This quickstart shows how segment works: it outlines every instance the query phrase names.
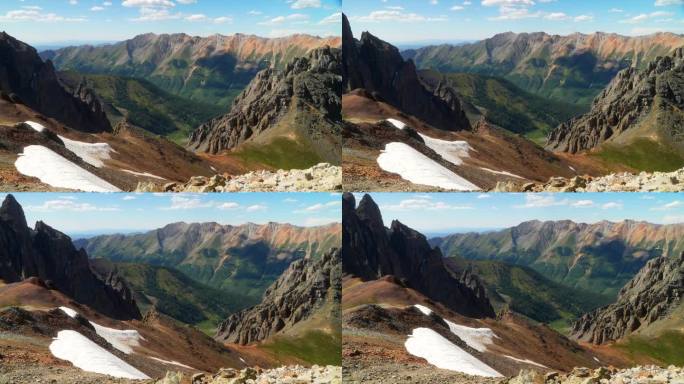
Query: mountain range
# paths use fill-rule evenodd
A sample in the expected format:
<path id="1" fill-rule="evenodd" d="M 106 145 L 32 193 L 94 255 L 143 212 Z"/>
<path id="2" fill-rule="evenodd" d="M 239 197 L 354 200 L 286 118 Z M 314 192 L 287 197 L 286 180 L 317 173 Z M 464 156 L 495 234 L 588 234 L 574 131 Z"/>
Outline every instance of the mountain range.
<path id="1" fill-rule="evenodd" d="M 529 221 L 507 229 L 493 232 L 456 234 L 430 240 L 431 244 L 439 247 L 447 257 L 456 256 L 470 260 L 491 260 L 529 267 L 555 282 L 579 289 L 615 297 L 620 289 L 650 260 L 661 256 L 676 257 L 684 250 L 683 234 L 684 226 L 678 224 L 662 225 L 627 220 L 615 223 L 604 221 L 593 224 L 576 223 L 571 221 Z"/>
<path id="2" fill-rule="evenodd" d="M 118 43 L 95 46 L 77 46 L 41 52 L 42 59 L 50 59 L 60 71 L 69 70 L 86 74 L 105 74 L 146 79 L 168 92 L 193 100 L 220 106 L 230 105 L 234 97 L 241 92 L 260 70 L 267 68 L 282 68 L 293 59 L 304 55 L 310 50 L 325 46 L 340 46 L 339 38 L 322 38 L 306 35 L 294 35 L 289 37 L 270 39 L 252 35 L 236 34 L 230 36 L 216 35 L 205 37 L 190 36 L 186 34 L 154 34 L 148 33 Z"/>
<path id="3" fill-rule="evenodd" d="M 340 245 L 340 224 L 315 227 L 299 227 L 288 224 L 270 223 L 262 225 L 248 224 L 233 226 L 214 223 L 174 223 L 152 231 L 139 234 L 98 236 L 74 241 L 77 247 L 82 247 L 93 258 L 102 258 L 115 262 L 134 262 L 177 269 L 190 278 L 233 295 L 242 297 L 244 307 L 255 304 L 261 299 L 263 293 L 285 270 L 295 260 L 306 258 L 318 259 L 330 249 Z"/>
<path id="4" fill-rule="evenodd" d="M 404 51 L 402 56 L 413 60 L 420 69 L 433 69 L 443 72 L 469 72 L 506 78 L 525 90 L 550 98 L 579 105 L 587 108 L 591 102 L 611 81 L 621 70 L 629 68 L 640 69 L 645 68 L 658 57 L 670 55 L 677 48 L 684 46 L 684 37 L 670 33 L 661 33 L 640 37 L 631 37 L 599 32 L 591 34 L 576 33 L 567 36 L 551 35 L 542 32 L 518 34 L 507 32 L 473 43 L 458 45 L 439 45 Z"/>

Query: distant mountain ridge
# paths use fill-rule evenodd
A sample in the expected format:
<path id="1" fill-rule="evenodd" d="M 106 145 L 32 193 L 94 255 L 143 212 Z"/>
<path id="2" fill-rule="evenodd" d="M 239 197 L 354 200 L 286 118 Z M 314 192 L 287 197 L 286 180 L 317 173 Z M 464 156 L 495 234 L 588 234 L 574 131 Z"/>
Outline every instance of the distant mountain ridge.
<path id="1" fill-rule="evenodd" d="M 294 58 L 302 56 L 311 50 L 325 46 L 340 46 L 340 37 L 323 38 L 307 35 L 295 35 L 279 38 L 264 38 L 253 35 L 235 34 L 230 36 L 216 35 L 205 37 L 190 36 L 186 34 L 157 34 L 148 33 L 118 43 L 94 47 L 90 46 L 69 47 L 53 51 L 45 51 L 41 55 L 52 60 L 58 69 L 91 74 L 105 74 L 144 78 L 165 90 L 184 97 L 221 106 L 229 104 L 259 71 L 266 68 L 282 68 Z"/>
<path id="2" fill-rule="evenodd" d="M 643 68 L 657 57 L 671 54 L 676 48 L 684 46 L 684 36 L 668 33 L 658 33 L 650 36 L 630 37 L 599 32 L 589 35 L 577 33 L 568 36 L 550 35 L 542 32 L 516 34 L 509 31 L 472 44 L 431 46 L 403 52 L 403 56 L 414 60 L 420 69 L 434 69 L 443 72 L 470 72 L 503 77 L 528 91 L 559 100 L 587 106 L 621 70 L 631 67 Z"/>
<path id="3" fill-rule="evenodd" d="M 604 221 L 593 224 L 576 223 L 567 221 L 529 221 L 501 231 L 482 233 L 458 234 L 430 240 L 431 244 L 440 247 L 446 257 L 456 256 L 474 260 L 493 260 L 530 267 L 557 283 L 610 296 L 614 296 L 651 259 L 658 257 L 677 257 L 684 249 L 684 224 L 662 225 L 631 221 L 626 221 L 615 223 Z"/>
<path id="4" fill-rule="evenodd" d="M 235 226 L 212 223 L 172 223 L 158 229 L 139 234 L 98 236 L 75 241 L 76 246 L 85 248 L 92 258 L 103 258 L 116 262 L 135 262 L 175 268 L 197 281 L 228 292 L 242 295 L 249 304 L 258 302 L 266 288 L 275 281 L 294 260 L 305 258 L 319 259 L 325 252 L 341 243 L 340 224 L 312 227 L 299 227 L 289 224 L 270 223 L 261 225 L 251 223 Z"/>

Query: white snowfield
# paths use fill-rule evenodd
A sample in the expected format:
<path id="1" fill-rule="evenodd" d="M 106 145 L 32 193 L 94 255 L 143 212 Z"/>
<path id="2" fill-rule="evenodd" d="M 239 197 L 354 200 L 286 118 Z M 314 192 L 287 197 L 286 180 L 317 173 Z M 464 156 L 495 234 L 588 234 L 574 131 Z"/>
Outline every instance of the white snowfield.
<path id="1" fill-rule="evenodd" d="M 133 353 L 133 347 L 136 347 L 140 345 L 140 339 L 143 339 L 137 330 L 119 330 L 102 326 L 91 321 L 90 324 L 94 327 L 97 334 L 103 338 L 115 348 L 120 351 L 126 354 L 130 354 Z"/>
<path id="2" fill-rule="evenodd" d="M 491 173 L 508 176 L 520 179 L 524 179 L 524 178 L 520 176 L 509 172 L 503 171 L 498 171 L 483 167 L 481 167 L 481 169 Z"/>
<path id="3" fill-rule="evenodd" d="M 46 147 L 38 145 L 31 145 L 24 148 L 24 152 L 20 154 L 15 163 L 18 172 L 24 175 L 38 178 L 41 182 L 55 187 L 72 189 L 90 192 L 120 192 L 120 189 L 75 164 L 53 151 Z"/>
<path id="4" fill-rule="evenodd" d="M 493 339 L 498 338 L 490 328 L 473 328 L 457 324 L 445 319 L 443 319 L 449 327 L 451 332 L 453 333 L 466 343 L 470 347 L 480 352 L 484 352 L 487 350 L 487 346 L 493 344 Z"/>
<path id="5" fill-rule="evenodd" d="M 144 339 L 137 330 L 121 330 L 105 327 L 91 321 L 88 321 L 94 328 L 98 335 L 103 338 L 115 348 L 120 351 L 126 354 L 134 353 L 132 347 L 136 347 L 140 345 L 140 340 Z M 78 312 L 70 308 L 62 306 L 63 307 L 58 307 L 69 316 L 75 318 Z"/>
<path id="6" fill-rule="evenodd" d="M 424 315 L 429 316 L 431 315 L 433 311 L 429 308 L 425 306 L 418 304 L 414 305 L 415 309 L 416 308 L 424 314 Z"/>
<path id="7" fill-rule="evenodd" d="M 503 356 L 515 361 L 528 364 L 537 366 L 543 368 L 548 368 L 547 366 L 537 363 L 531 360 L 526 359 L 522 359 L 516 358 L 512 356 L 507 355 L 503 355 Z"/>
<path id="8" fill-rule="evenodd" d="M 75 366 L 85 371 L 109 375 L 114 377 L 132 379 L 151 379 L 147 375 L 117 357 L 78 332 L 71 330 L 65 330 L 59 332 L 57 336 L 49 346 L 51 353 L 57 358 L 71 362 Z"/>
<path id="9" fill-rule="evenodd" d="M 162 180 L 166 180 L 165 178 L 148 173 L 143 173 L 130 170 L 122 169 L 120 169 L 124 172 L 138 176 L 148 177 L 157 179 Z"/>
<path id="10" fill-rule="evenodd" d="M 386 119 L 386 121 L 390 123 L 400 130 L 403 130 L 406 126 L 406 124 L 398 120 L 389 118 L 391 119 Z"/>
<path id="11" fill-rule="evenodd" d="M 386 171 L 400 175 L 402 178 L 411 182 L 417 184 L 439 187 L 450 190 L 463 191 L 475 191 L 480 190 L 477 186 L 473 184 L 406 144 L 398 142 L 393 142 L 386 145 L 385 150 L 383 150 L 377 160 L 380 168 Z"/>
<path id="12" fill-rule="evenodd" d="M 432 149 L 445 160 L 455 165 L 459 165 L 463 164 L 463 158 L 469 157 L 469 151 L 472 149 L 466 141 L 450 141 L 432 138 L 428 136 L 419 133 L 428 147 Z"/>
<path id="13" fill-rule="evenodd" d="M 42 124 L 36 122 L 30 121 L 26 121 L 25 123 L 38 132 L 41 132 L 46 129 L 45 128 Z"/>
<path id="14" fill-rule="evenodd" d="M 152 357 L 150 356 L 149 358 L 156 361 L 166 364 L 180 366 L 178 367 L 183 367 L 192 370 L 196 370 L 195 368 L 185 365 L 176 361 L 169 361 L 154 357 Z"/>
<path id="15" fill-rule="evenodd" d="M 408 338 L 405 343 L 406 350 L 412 355 L 423 358 L 436 367 L 472 375 L 487 377 L 502 377 L 501 374 L 470 354 L 436 332 L 428 328 L 416 328 Z"/>
<path id="16" fill-rule="evenodd" d="M 69 139 L 60 135 L 59 138 L 63 141 L 66 148 L 78 156 L 85 162 L 98 168 L 104 167 L 103 161 L 111 158 L 110 154 L 113 150 L 109 144 L 105 143 L 88 143 Z"/>

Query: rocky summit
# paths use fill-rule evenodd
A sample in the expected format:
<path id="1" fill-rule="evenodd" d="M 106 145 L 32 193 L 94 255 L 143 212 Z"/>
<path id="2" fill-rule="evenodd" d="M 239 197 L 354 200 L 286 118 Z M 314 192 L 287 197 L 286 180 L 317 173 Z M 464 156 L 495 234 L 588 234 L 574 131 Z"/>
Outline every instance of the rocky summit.
<path id="1" fill-rule="evenodd" d="M 649 261 L 633 279 L 622 289 L 616 302 L 612 304 L 584 315 L 573 324 L 572 335 L 577 339 L 597 344 L 601 344 L 620 339 L 666 317 L 670 311 L 682 303 L 681 299 L 684 292 L 684 253 L 678 257 L 661 257 Z"/>
<path id="2" fill-rule="evenodd" d="M 495 313 L 486 295 L 484 288 L 475 275 L 465 273 L 461 281 L 452 276 L 444 264 L 442 253 L 439 249 L 430 246 L 425 236 L 395 220 L 389 229 L 385 227 L 379 208 L 369 195 L 365 195 L 357 207 L 354 195 L 346 192 L 343 197 L 343 239 L 342 254 L 343 272 L 367 280 L 372 280 L 385 276 L 392 275 L 411 288 L 463 315 L 473 317 L 494 317 Z"/>
<path id="3" fill-rule="evenodd" d="M 107 276 L 103 279 L 95 275 L 90 267 L 87 253 L 83 249 L 77 250 L 68 236 L 41 222 L 36 223 L 35 229 L 28 228 L 22 208 L 12 195 L 8 195 L 0 208 L 0 279 L 7 283 L 12 283 L 31 278 L 39 278 L 47 288 L 59 291 L 80 303 L 85 304 L 103 314 L 116 319 L 139 319 L 141 315 L 129 289 L 123 281 L 115 276 Z"/>
<path id="4" fill-rule="evenodd" d="M 320 163 L 310 168 L 302 170 L 253 171 L 245 174 L 236 176 L 224 175 L 217 175 L 210 177 L 198 176 L 191 178 L 187 183 L 168 183 L 163 185 L 152 182 L 140 182 L 135 191 L 142 192 L 269 192 L 305 191 L 318 192 L 325 192 L 342 191 L 342 168 L 326 163 Z"/>
<path id="5" fill-rule="evenodd" d="M 14 38 L 3 31 L 0 35 L 0 97 L 11 102 L 22 104 L 48 117 L 53 118 L 74 129 L 85 132 L 94 132 L 111 131 L 111 126 L 103 110 L 102 106 L 92 92 L 81 84 L 73 89 L 66 89 L 59 80 L 51 61 L 43 62 L 34 48 Z"/>
<path id="6" fill-rule="evenodd" d="M 574 153 L 594 148 L 609 140 L 615 141 L 619 136 L 632 133 L 641 137 L 657 136 L 660 141 L 680 147 L 684 144 L 684 117 L 681 112 L 684 107 L 684 48 L 677 48 L 672 55 L 657 58 L 642 69 L 632 67 L 621 71 L 594 101 L 590 112 L 561 125 L 551 132 L 548 137 L 547 148 L 551 150 Z"/>
<path id="7" fill-rule="evenodd" d="M 215 154 L 234 148 L 248 140 L 252 140 L 279 125 L 284 125 L 283 130 L 295 131 L 300 126 L 306 127 L 305 132 L 299 132 L 311 140 L 312 146 L 321 158 L 339 164 L 340 158 L 338 137 L 341 130 L 341 53 L 339 49 L 328 47 L 314 49 L 308 55 L 296 58 L 281 70 L 269 68 L 258 73 L 248 86 L 234 101 L 230 113 L 216 118 L 202 125 L 191 134 L 189 147 L 193 150 Z"/>
<path id="8" fill-rule="evenodd" d="M 341 272 L 340 253 L 339 249 L 332 249 L 318 260 L 308 259 L 301 259 L 294 262 L 285 270 L 279 279 L 268 288 L 264 294 L 262 302 L 256 306 L 232 315 L 218 326 L 216 338 L 220 341 L 245 345 L 264 340 L 299 323 L 308 319 L 328 302 L 338 309 L 341 298 Z"/>
<path id="9" fill-rule="evenodd" d="M 309 368 L 296 365 L 293 366 L 284 366 L 277 368 L 264 370 L 259 368 L 248 368 L 241 370 L 232 369 L 228 368 L 219 370 L 216 374 L 199 373 L 191 376 L 189 384 L 342 384 L 342 368 L 337 366 L 321 366 L 315 365 Z M 187 382 L 187 378 L 182 373 L 170 372 L 163 379 L 146 382 L 143 384 L 179 384 Z"/>
<path id="10" fill-rule="evenodd" d="M 603 367 L 593 370 L 586 368 L 576 368 L 566 374 L 561 374 L 557 372 L 539 373 L 541 372 L 530 370 L 522 370 L 519 375 L 502 382 L 501 384 L 586 384 L 590 383 L 605 384 L 677 384 L 684 383 L 684 369 L 673 366 L 662 368 L 655 366 L 638 366 L 626 369 L 607 368 Z"/>
<path id="11" fill-rule="evenodd" d="M 554 177 L 545 183 L 523 182 L 524 183 L 511 181 L 497 183 L 496 187 L 491 191 L 496 192 L 679 192 L 684 191 L 684 168 L 671 172 L 641 172 L 637 174 L 625 172 L 621 173 L 612 173 L 601 177 L 585 176 L 576 176 L 572 178 Z"/>
<path id="12" fill-rule="evenodd" d="M 453 131 L 470 130 L 471 127 L 456 92 L 443 83 L 429 90 L 420 82 L 414 63 L 410 60 L 405 61 L 397 48 L 367 32 L 363 33 L 359 41 L 355 39 L 348 18 L 343 14 L 343 65 L 344 87 L 346 92 L 363 88 L 377 99 L 383 101 L 440 129 Z"/>

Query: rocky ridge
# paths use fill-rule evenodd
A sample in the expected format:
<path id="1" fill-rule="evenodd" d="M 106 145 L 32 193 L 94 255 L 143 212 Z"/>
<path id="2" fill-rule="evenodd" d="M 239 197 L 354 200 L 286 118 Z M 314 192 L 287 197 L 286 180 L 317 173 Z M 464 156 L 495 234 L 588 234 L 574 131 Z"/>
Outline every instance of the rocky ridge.
<path id="1" fill-rule="evenodd" d="M 14 103 L 24 104 L 37 112 L 54 119 L 76 130 L 94 133 L 111 131 L 112 129 L 100 103 L 91 91 L 82 84 L 74 89 L 67 89 L 59 80 L 51 61 L 43 62 L 34 48 L 2 32 L 0 36 L 0 97 Z"/>
<path id="2" fill-rule="evenodd" d="M 425 236 L 395 220 L 389 229 L 385 227 L 379 208 L 369 195 L 365 195 L 357 207 L 354 195 L 346 192 L 343 196 L 343 219 L 342 254 L 343 272 L 367 280 L 374 280 L 391 274 L 408 286 L 455 311 L 469 317 L 494 317 L 495 313 L 486 295 L 484 287 L 474 275 L 466 273 L 461 281 L 450 274 L 443 262 L 441 251 L 429 245 Z"/>
<path id="3" fill-rule="evenodd" d="M 223 342 L 235 343 L 243 345 L 252 344 L 266 339 L 299 323 L 308 319 L 327 303 L 331 303 L 337 308 L 341 299 L 341 274 L 340 253 L 339 249 L 332 249 L 318 260 L 306 259 L 301 259 L 294 262 L 284 271 L 280 278 L 267 289 L 260 304 L 232 315 L 219 325 L 215 338 Z"/>
<path id="4" fill-rule="evenodd" d="M 678 257 L 661 257 L 649 261 L 640 271 L 620 292 L 616 302 L 607 306 L 596 310 L 583 316 L 574 323 L 571 332 L 572 336 L 580 340 L 596 344 L 602 344 L 620 339 L 667 316 L 668 312 L 681 304 L 684 293 L 684 252 Z"/>
<path id="5" fill-rule="evenodd" d="M 293 366 L 284 366 L 277 368 L 264 370 L 259 368 L 248 368 L 241 370 L 232 369 L 228 368 L 219 370 L 216 374 L 199 373 L 191 376 L 189 384 L 309 384 L 342 384 L 342 368 L 337 366 L 321 366 L 315 365 L 309 368 L 296 365 Z M 143 384 L 180 384 L 186 382 L 186 378 L 182 373 L 172 372 L 168 372 L 165 378 L 158 380 L 143 382 Z"/>
<path id="6" fill-rule="evenodd" d="M 653 366 L 638 366 L 630 368 L 624 369 L 609 368 L 603 367 L 593 370 L 586 368 L 576 368 L 566 374 L 561 374 L 557 372 L 542 373 L 532 370 L 522 370 L 519 375 L 504 381 L 500 384 L 584 384 L 588 383 L 607 384 L 666 384 L 670 383 L 675 384 L 684 383 L 684 369 L 679 367 L 671 366 L 664 368 Z"/>
<path id="7" fill-rule="evenodd" d="M 312 142 L 325 141 L 330 145 L 314 144 L 319 156 L 327 161 L 339 163 L 340 157 L 337 138 L 341 130 L 341 53 L 339 49 L 328 47 L 314 49 L 306 57 L 297 57 L 281 70 L 269 68 L 259 72 L 246 89 L 234 100 L 230 113 L 213 119 L 197 128 L 190 136 L 189 148 L 195 151 L 216 154 L 236 147 L 248 140 L 257 137 L 286 119 L 286 115 L 292 113 L 306 128 L 305 134 Z M 301 125 L 287 122 L 283 124 Z M 302 119 L 308 119 L 305 125 Z"/>
<path id="8" fill-rule="evenodd" d="M 301 170 L 253 171 L 243 175 L 232 176 L 228 175 L 217 175 L 210 177 L 198 176 L 191 178 L 187 183 L 168 183 L 163 185 L 152 182 L 142 182 L 138 184 L 135 192 L 265 192 L 313 191 L 317 192 L 342 191 L 342 167 L 324 163 L 320 163 L 310 168 Z"/>
<path id="9" fill-rule="evenodd" d="M 50 289 L 58 290 L 76 301 L 112 318 L 124 320 L 139 319 L 141 315 L 129 289 L 123 281 L 115 276 L 107 276 L 104 281 L 91 270 L 87 254 L 83 249 L 77 250 L 69 237 L 41 222 L 36 223 L 34 230 L 28 227 L 22 208 L 12 195 L 7 195 L 0 208 L 0 278 L 7 283 L 19 282 L 31 278 L 38 278 Z"/>
<path id="10" fill-rule="evenodd" d="M 646 129 L 670 144 L 680 144 L 684 139 L 684 119 L 680 112 L 684 106 L 684 48 L 677 48 L 671 56 L 658 57 L 641 70 L 634 67 L 628 68 L 618 73 L 608 86 L 594 101 L 590 112 L 560 125 L 549 134 L 547 144 L 549 150 L 575 153 L 594 148 L 609 140 L 633 130 L 644 124 L 650 125 Z M 655 111 L 655 122 L 643 122 Z"/>
<path id="11" fill-rule="evenodd" d="M 638 174 L 628 173 L 614 173 L 600 177 L 584 176 L 578 176 L 571 178 L 554 177 L 545 183 L 539 183 L 529 182 L 525 183 L 515 182 L 499 182 L 492 191 L 497 192 L 679 192 L 684 191 L 684 168 L 671 172 L 642 172 Z"/>
<path id="12" fill-rule="evenodd" d="M 360 40 L 355 40 L 348 18 L 343 14 L 343 72 L 345 93 L 358 89 L 364 89 L 377 99 L 383 101 L 440 129 L 452 131 L 470 130 L 471 126 L 466 116 L 456 92 L 442 83 L 430 91 L 420 81 L 413 60 L 405 61 L 397 48 L 367 32 L 362 33 Z"/>

